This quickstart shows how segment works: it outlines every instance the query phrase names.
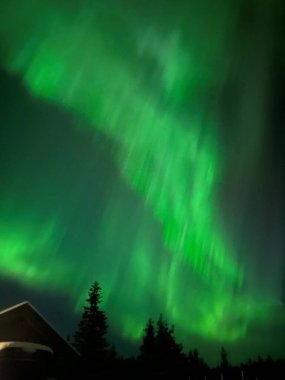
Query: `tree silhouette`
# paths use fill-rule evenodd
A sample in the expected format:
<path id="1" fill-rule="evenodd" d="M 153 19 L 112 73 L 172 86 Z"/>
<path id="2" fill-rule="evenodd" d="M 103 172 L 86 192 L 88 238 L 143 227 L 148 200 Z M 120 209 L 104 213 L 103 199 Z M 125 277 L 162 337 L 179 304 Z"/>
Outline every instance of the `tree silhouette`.
<path id="1" fill-rule="evenodd" d="M 158 349 L 162 352 L 174 355 L 180 354 L 182 350 L 182 345 L 178 344 L 175 339 L 174 332 L 174 326 L 169 327 L 167 322 L 163 319 L 163 318 L 161 314 L 157 322 L 157 335 L 156 333 L 157 345 Z"/>
<path id="2" fill-rule="evenodd" d="M 182 345 L 178 344 L 175 339 L 174 332 L 174 326 L 169 327 L 167 322 L 163 318 L 161 314 L 157 322 L 156 335 L 156 359 L 158 368 L 161 373 L 165 372 L 169 374 L 177 371 L 183 368 L 182 363 L 184 358 L 182 352 Z"/>
<path id="3" fill-rule="evenodd" d="M 221 350 L 221 368 L 226 370 L 227 369 L 229 368 L 229 364 L 228 357 L 227 353 L 224 347 L 222 347 Z"/>
<path id="4" fill-rule="evenodd" d="M 205 378 L 205 374 L 206 374 L 208 370 L 208 366 L 207 365 L 204 361 L 199 355 L 199 353 L 197 349 L 192 350 L 194 351 L 189 351 L 187 359 L 190 377 L 192 379 L 196 379 Z"/>
<path id="5" fill-rule="evenodd" d="M 142 343 L 140 347 L 140 353 L 139 357 L 142 362 L 146 365 L 150 363 L 151 362 L 153 362 L 156 350 L 156 336 L 154 324 L 152 320 L 153 319 L 149 319 L 146 326 L 144 330 L 144 334 L 142 339 Z"/>
<path id="6" fill-rule="evenodd" d="M 153 319 L 149 319 L 145 328 L 142 340 L 142 343 L 140 347 L 140 353 L 138 358 L 140 367 L 146 375 L 149 378 L 150 374 L 155 372 L 156 354 L 156 334 L 154 324 L 152 320 Z"/>
<path id="7" fill-rule="evenodd" d="M 78 326 L 78 328 L 74 336 L 74 344 L 81 355 L 83 361 L 84 361 L 86 370 L 94 372 L 102 369 L 106 363 L 109 355 L 109 344 L 107 343 L 106 336 L 108 326 L 105 314 L 100 308 L 101 298 L 102 300 L 101 292 L 101 288 L 97 281 L 90 288 L 82 316 Z"/>
<path id="8" fill-rule="evenodd" d="M 143 373 L 147 373 L 147 378 L 159 378 L 160 376 L 164 377 L 171 374 L 178 379 L 177 373 L 186 370 L 186 361 L 184 356 L 182 353 L 182 345 L 176 343 L 174 335 L 174 327 L 169 327 L 167 322 L 163 318 L 161 314 L 155 326 L 151 318 L 147 323 L 140 348 L 139 363 Z"/>

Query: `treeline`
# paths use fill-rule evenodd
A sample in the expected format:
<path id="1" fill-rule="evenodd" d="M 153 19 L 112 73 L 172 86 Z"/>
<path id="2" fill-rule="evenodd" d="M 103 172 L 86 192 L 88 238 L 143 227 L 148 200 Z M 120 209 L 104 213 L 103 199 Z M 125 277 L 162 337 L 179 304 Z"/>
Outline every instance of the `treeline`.
<path id="1" fill-rule="evenodd" d="M 232 366 L 229 361 L 226 350 L 222 347 L 220 364 L 214 368 L 210 368 L 205 361 L 201 358 L 197 349 L 185 353 L 182 345 L 176 342 L 174 326 L 170 326 L 161 314 L 156 322 L 149 319 L 146 324 L 137 357 L 123 358 L 118 355 L 114 347 L 107 340 L 108 323 L 105 313 L 100 307 L 102 299 L 102 292 L 99 283 L 95 282 L 90 288 L 80 322 L 71 342 L 80 354 L 80 361 L 77 365 L 72 367 L 72 375 L 69 371 L 68 378 L 89 379 L 166 379 L 209 380 L 271 380 L 285 377 L 285 360 L 273 361 L 271 357 L 264 359 L 260 357 L 255 361 L 250 360 L 238 366 Z"/>

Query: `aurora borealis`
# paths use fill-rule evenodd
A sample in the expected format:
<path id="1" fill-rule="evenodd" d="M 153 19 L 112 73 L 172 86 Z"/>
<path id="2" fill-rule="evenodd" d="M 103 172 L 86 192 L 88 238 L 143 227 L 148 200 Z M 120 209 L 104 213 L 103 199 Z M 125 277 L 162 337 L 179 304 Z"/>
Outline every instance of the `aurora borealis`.
<path id="1" fill-rule="evenodd" d="M 21 95 L 15 95 L 15 108 L 2 104 L 3 112 L 0 207 L 0 276 L 20 283 L 26 290 L 40 289 L 43 293 L 64 294 L 78 312 L 91 282 L 96 278 L 102 285 L 106 311 L 116 333 L 124 339 L 135 342 L 140 338 L 146 320 L 162 312 L 175 325 L 178 336 L 186 346 L 191 341 L 251 346 L 266 351 L 259 340 L 252 342 L 251 330 L 254 324 L 265 329 L 276 320 L 276 311 L 279 307 L 278 321 L 283 318 L 284 218 L 284 155 L 281 148 L 281 115 L 278 107 L 284 50 L 282 42 L 282 2 L 228 0 L 224 1 L 114 1 L 60 1 L 36 0 L 14 1 L 2 0 L 0 16 L 1 64 L 7 75 L 15 75 L 22 80 Z"/>

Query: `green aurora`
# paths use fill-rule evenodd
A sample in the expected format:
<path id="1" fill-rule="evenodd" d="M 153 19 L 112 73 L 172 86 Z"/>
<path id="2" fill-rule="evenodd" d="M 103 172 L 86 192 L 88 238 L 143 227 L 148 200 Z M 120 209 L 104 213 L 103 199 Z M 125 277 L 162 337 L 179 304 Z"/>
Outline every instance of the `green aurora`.
<path id="1" fill-rule="evenodd" d="M 16 5 L 12 0 L 1 3 L 0 36 L 3 47 L 3 65 L 9 72 L 21 75 L 25 85 L 33 96 L 64 108 L 78 121 L 76 134 L 100 133 L 112 142 L 111 156 L 128 191 L 137 194 L 142 203 L 132 240 L 132 249 L 108 263 L 103 250 L 115 250 L 120 227 L 119 218 L 125 211 L 115 187 L 111 188 L 105 211 L 100 221 L 101 257 L 95 254 L 97 237 L 80 260 L 61 253 L 73 210 L 67 218 L 59 206 L 42 211 L 40 189 L 34 190 L 37 200 L 32 209 L 22 203 L 17 191 L 21 184 L 21 176 L 29 171 L 23 162 L 8 191 L 1 199 L 0 236 L 1 248 L 0 271 L 6 277 L 19 280 L 24 286 L 68 294 L 78 311 L 91 281 L 97 276 L 103 288 L 105 306 L 112 322 L 122 336 L 132 341 L 139 340 L 147 318 L 160 311 L 175 325 L 180 338 L 186 341 L 191 333 L 206 340 L 224 343 L 239 341 L 246 336 L 248 327 L 254 320 L 263 323 L 269 318 L 270 309 L 280 302 L 275 287 L 260 291 L 251 277 L 251 271 L 247 264 L 247 252 L 242 252 L 221 210 L 219 192 L 228 172 L 226 151 L 222 144 L 220 99 L 227 83 L 238 75 L 243 55 L 250 50 L 249 45 L 242 46 L 237 42 L 244 2 L 236 0 L 213 1 L 159 1 L 147 6 L 144 1 L 83 1 L 79 7 L 75 2 L 36 1 L 28 0 Z M 252 52 L 261 58 L 251 81 L 243 84 L 242 113 L 237 123 L 253 122 L 251 130 L 241 129 L 242 141 L 240 166 L 250 162 L 245 172 L 253 174 L 261 154 L 264 125 L 261 109 L 266 100 L 267 78 L 264 68 L 272 56 L 271 37 L 276 6 L 260 2 L 251 41 Z M 256 92 L 261 94 L 250 110 L 243 106 Z M 261 54 L 259 41 L 265 38 L 269 40 Z M 159 232 L 160 254 L 152 228 Z M 80 190 L 75 186 L 70 197 L 75 199 Z M 150 227 L 148 222 L 149 214 L 153 220 Z M 47 194 L 52 189 L 47 187 L 43 190 Z M 159 11 L 163 6 L 164 14 Z"/>

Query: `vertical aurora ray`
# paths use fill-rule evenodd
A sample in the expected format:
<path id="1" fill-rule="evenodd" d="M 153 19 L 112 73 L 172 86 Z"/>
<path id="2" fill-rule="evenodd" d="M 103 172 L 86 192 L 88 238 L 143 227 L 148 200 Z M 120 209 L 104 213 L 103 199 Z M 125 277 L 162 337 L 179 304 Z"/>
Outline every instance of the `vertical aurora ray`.
<path id="1" fill-rule="evenodd" d="M 227 80 L 230 58 L 227 41 L 234 35 L 240 1 L 229 1 L 225 7 L 220 1 L 215 9 L 207 0 L 199 4 L 193 1 L 189 11 L 189 20 L 183 17 L 178 21 L 186 25 L 180 32 L 179 25 L 168 26 L 165 31 L 152 23 L 141 22 L 133 9 L 129 8 L 129 23 L 123 10 L 115 9 L 108 11 L 100 2 L 93 6 L 82 5 L 80 11 L 68 11 L 64 4 L 56 9 L 46 2 L 27 1 L 16 13 L 7 2 L 1 21 L 0 38 L 11 42 L 6 53 L 6 65 L 10 71 L 21 74 L 33 95 L 50 100 L 86 118 L 96 130 L 101 131 L 116 143 L 117 149 L 114 158 L 123 178 L 140 196 L 156 221 L 160 224 L 166 253 L 156 268 L 152 258 L 157 254 L 146 237 L 139 234 L 129 255 L 127 269 L 129 279 L 124 281 L 118 291 L 121 305 L 130 312 L 115 317 L 120 329 L 126 337 L 138 338 L 148 313 L 135 314 L 150 282 L 157 302 L 174 324 L 183 331 L 197 333 L 213 339 L 234 340 L 244 335 L 248 320 L 265 317 L 267 301 L 257 296 L 255 291 L 243 291 L 246 273 L 219 214 L 216 196 L 218 185 L 223 178 L 223 153 L 219 148 L 217 105 L 221 88 Z M 45 284 L 49 275 L 39 275 L 37 251 L 48 247 L 50 252 L 56 251 L 56 242 L 60 239 L 53 224 L 43 232 L 10 230 L 1 237 L 5 253 L 0 262 L 0 271 L 23 278 L 24 282 L 32 278 L 35 284 Z M 62 262 L 54 257 L 58 286 L 65 286 L 70 273 L 75 273 L 76 265 L 66 259 Z M 80 278 L 73 294 L 77 300 L 85 296 L 87 284 Z M 112 290 L 112 280 L 106 277 L 103 286 L 107 300 Z M 205 5 L 214 11 L 215 18 L 202 14 Z M 111 231 L 112 218 L 107 217 L 104 228 Z M 202 17 L 207 25 L 207 34 L 198 20 Z M 33 265 L 25 262 L 29 250 Z M 136 295 L 131 290 L 129 283 L 135 284 Z M 17 23 L 27 27 L 24 31 L 17 28 Z M 39 241 L 33 241 L 33 234 L 38 234 Z M 110 216 L 115 206 L 110 202 Z M 34 16 L 39 9 L 42 17 Z"/>

